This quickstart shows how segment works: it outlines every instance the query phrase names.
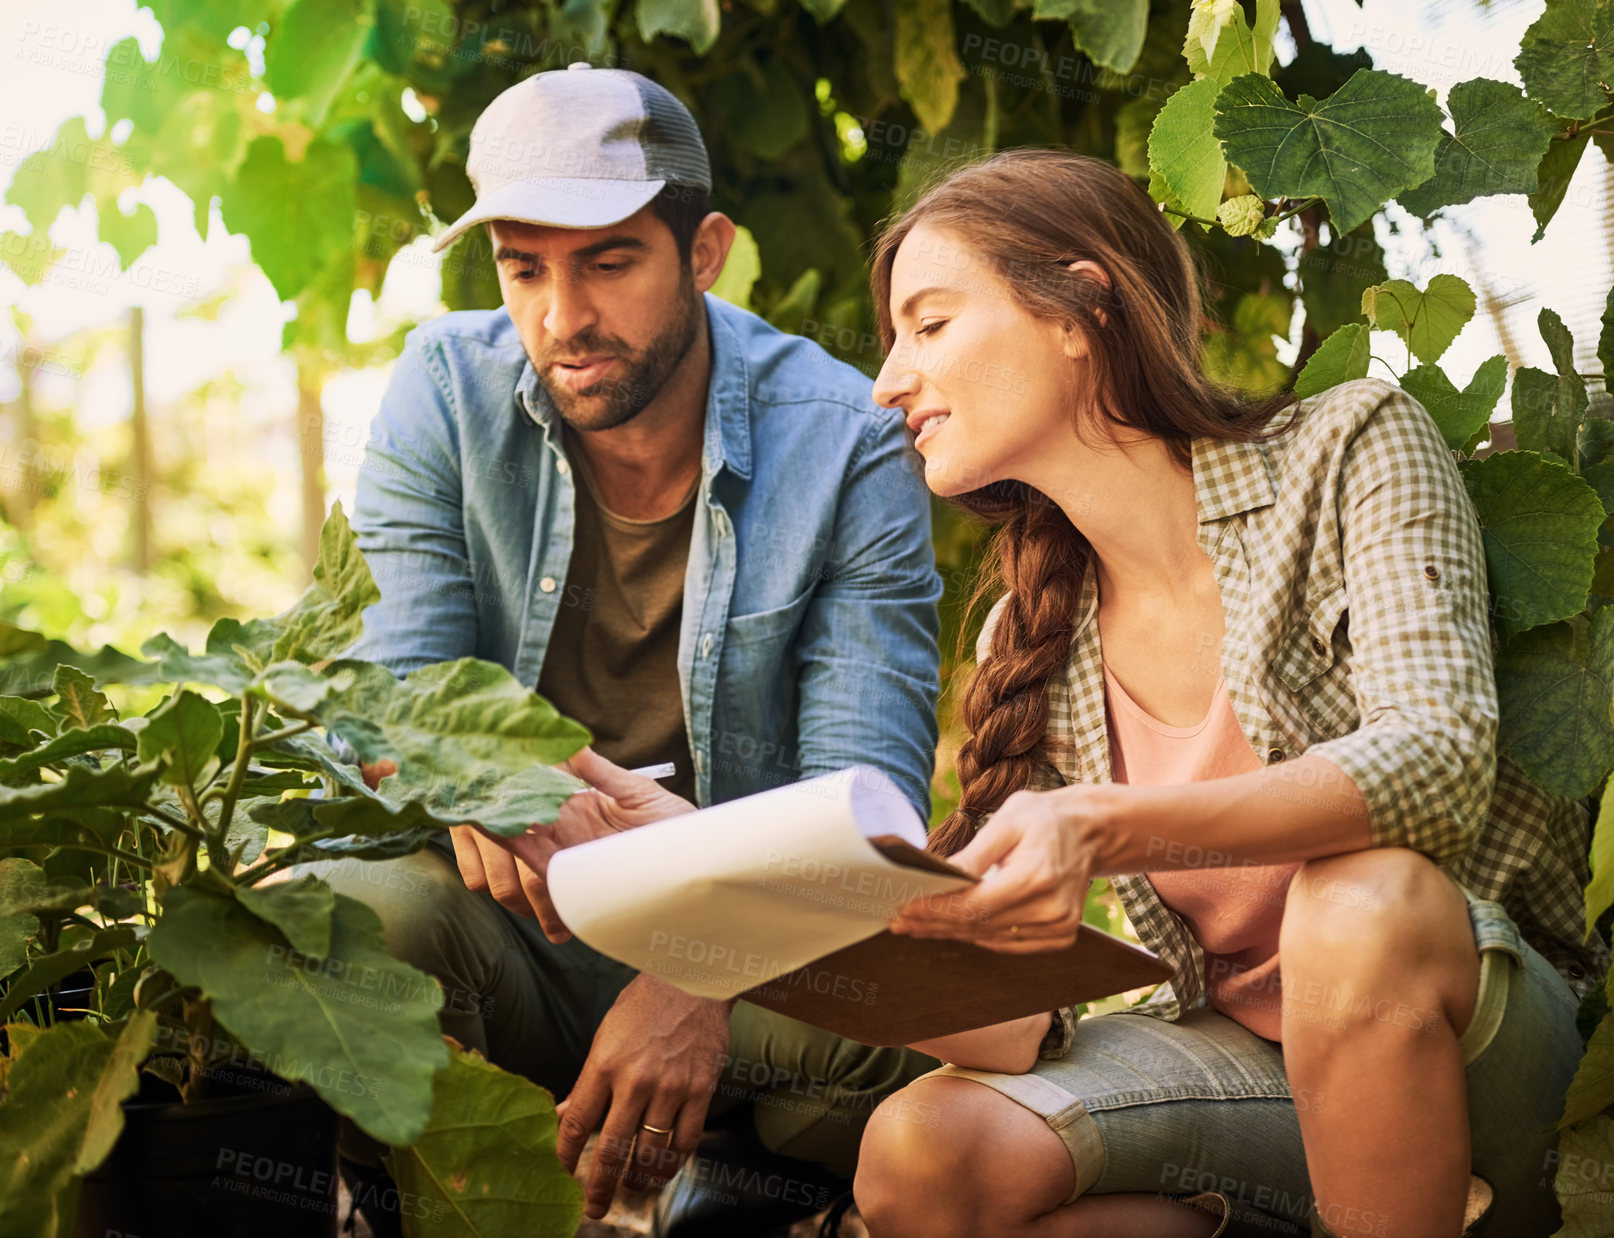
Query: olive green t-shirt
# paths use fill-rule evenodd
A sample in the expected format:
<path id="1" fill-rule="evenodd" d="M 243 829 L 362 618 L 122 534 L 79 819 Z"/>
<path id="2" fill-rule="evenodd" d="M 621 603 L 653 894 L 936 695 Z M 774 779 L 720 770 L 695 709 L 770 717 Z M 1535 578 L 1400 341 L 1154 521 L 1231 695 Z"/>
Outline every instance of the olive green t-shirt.
<path id="1" fill-rule="evenodd" d="M 629 520 L 608 510 L 601 501 L 585 458 L 567 429 L 562 437 L 576 480 L 574 542 L 557 618 L 544 658 L 537 689 L 565 715 L 584 723 L 594 735 L 594 750 L 628 769 L 671 761 L 677 772 L 661 784 L 694 803 L 695 780 L 676 665 L 684 584 L 699 476 L 673 514 L 650 521 Z"/>

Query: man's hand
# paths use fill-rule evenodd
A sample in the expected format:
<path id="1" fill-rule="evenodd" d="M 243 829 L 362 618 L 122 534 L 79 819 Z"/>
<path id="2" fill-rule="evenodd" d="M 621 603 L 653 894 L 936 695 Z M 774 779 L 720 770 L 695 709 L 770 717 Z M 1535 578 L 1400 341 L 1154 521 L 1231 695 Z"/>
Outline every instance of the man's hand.
<path id="1" fill-rule="evenodd" d="M 627 985 L 601 1023 L 577 1083 L 557 1109 L 559 1124 L 557 1150 L 561 1161 L 573 1174 L 587 1138 L 604 1115 L 604 1126 L 596 1146 L 591 1175 L 585 1186 L 587 1217 L 598 1219 L 607 1213 L 619 1183 L 638 1191 L 665 1183 L 697 1145 L 728 1048 L 730 1001 L 692 997 L 653 977 L 641 974 Z M 642 1129 L 645 1124 L 673 1132 L 670 1137 Z"/>
<path id="2" fill-rule="evenodd" d="M 547 870 L 550 856 L 567 847 L 692 811 L 696 807 L 651 779 L 628 771 L 585 747 L 563 766 L 595 789 L 576 793 L 565 802 L 555 823 L 531 827 L 526 834 L 512 838 L 493 835 L 471 824 L 452 828 L 451 836 L 462 877 L 470 890 L 487 890 L 503 906 L 520 915 L 537 917 L 549 941 L 560 944 L 572 936 L 554 908 L 547 889 Z"/>

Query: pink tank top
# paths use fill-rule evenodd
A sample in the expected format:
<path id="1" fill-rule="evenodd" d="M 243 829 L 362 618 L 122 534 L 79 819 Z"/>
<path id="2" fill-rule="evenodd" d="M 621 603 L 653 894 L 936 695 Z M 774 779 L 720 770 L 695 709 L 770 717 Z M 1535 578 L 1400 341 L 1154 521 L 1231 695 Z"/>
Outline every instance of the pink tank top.
<path id="1" fill-rule="evenodd" d="M 1207 1000 L 1211 1006 L 1266 1039 L 1281 1041 L 1282 994 L 1277 955 L 1278 938 L 1287 887 L 1299 864 L 1203 867 L 1214 855 L 1195 867 L 1145 873 L 1167 907 L 1183 918 L 1206 953 Z M 1218 681 L 1209 714 L 1194 727 L 1170 727 L 1147 714 L 1104 667 L 1113 781 L 1142 785 L 1173 785 L 1243 774 L 1263 767 L 1241 730 L 1223 681 Z M 1194 864 L 1192 849 L 1186 849 L 1183 859 Z"/>

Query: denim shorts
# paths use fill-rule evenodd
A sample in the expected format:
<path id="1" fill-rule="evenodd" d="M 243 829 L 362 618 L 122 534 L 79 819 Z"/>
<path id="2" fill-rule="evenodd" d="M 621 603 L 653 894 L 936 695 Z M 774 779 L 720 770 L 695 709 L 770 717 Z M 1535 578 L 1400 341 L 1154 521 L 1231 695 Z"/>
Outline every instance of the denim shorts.
<path id="1" fill-rule="evenodd" d="M 1232 1200 L 1240 1220 L 1227 1234 L 1305 1234 L 1312 1197 L 1296 1111 L 1308 1104 L 1374 1104 L 1375 1081 L 1363 1078 L 1358 1093 L 1346 1098 L 1291 1096 L 1280 1044 L 1264 1039 L 1223 1014 L 1201 1006 L 1173 1021 L 1127 1011 L 1080 1019 L 1067 1057 L 1040 1061 L 1026 1075 L 997 1074 L 947 1065 L 929 1074 L 964 1077 L 983 1083 L 1043 1117 L 1060 1136 L 1073 1160 L 1077 1186 L 1066 1203 L 1085 1193 L 1146 1192 L 1175 1196 L 1216 1190 Z M 1465 889 L 1481 967 L 1477 1009 L 1459 1041 L 1465 1062 L 1473 1170 L 1495 1188 L 1495 1213 L 1488 1232 L 1513 1238 L 1546 1238 L 1559 1227 L 1559 1211 L 1552 1187 L 1557 1162 L 1555 1126 L 1583 1048 L 1575 1023 L 1577 1000 L 1564 979 L 1525 941 L 1500 903 L 1477 899 Z"/>

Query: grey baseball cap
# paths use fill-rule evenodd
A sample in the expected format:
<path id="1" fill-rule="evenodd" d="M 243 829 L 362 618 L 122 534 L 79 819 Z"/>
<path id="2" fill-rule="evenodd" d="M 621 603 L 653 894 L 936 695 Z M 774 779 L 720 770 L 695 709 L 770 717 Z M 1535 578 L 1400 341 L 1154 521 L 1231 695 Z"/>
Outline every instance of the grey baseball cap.
<path id="1" fill-rule="evenodd" d="M 535 74 L 501 93 L 481 114 L 472 129 L 466 170 L 477 196 L 470 209 L 434 240 L 433 252 L 441 251 L 471 227 L 490 220 L 510 220 L 557 227 L 594 228 L 620 222 L 648 203 L 669 183 L 711 188 L 710 159 L 692 115 L 673 94 L 640 74 L 622 69 L 597 69 L 582 61 L 563 69 Z"/>

